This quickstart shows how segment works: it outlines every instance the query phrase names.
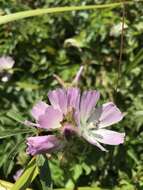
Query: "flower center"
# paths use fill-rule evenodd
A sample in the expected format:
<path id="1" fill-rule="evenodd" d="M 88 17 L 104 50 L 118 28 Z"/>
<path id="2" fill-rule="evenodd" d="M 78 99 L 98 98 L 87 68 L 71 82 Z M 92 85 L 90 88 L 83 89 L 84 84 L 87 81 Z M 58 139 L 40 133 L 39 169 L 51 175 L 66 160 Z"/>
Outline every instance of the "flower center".
<path id="1" fill-rule="evenodd" d="M 63 122 L 62 120 L 62 124 L 69 123 L 73 125 L 74 126 L 76 126 L 76 123 L 74 117 L 74 109 L 72 109 L 74 108 L 70 109 L 64 117 Z"/>
<path id="2" fill-rule="evenodd" d="M 90 130 L 95 130 L 99 128 L 99 125 L 100 121 L 98 119 L 97 121 L 91 122 L 89 123 L 88 128 Z"/>
<path id="3" fill-rule="evenodd" d="M 90 123 L 89 123 L 88 127 L 87 125 L 88 131 L 88 135 L 93 137 L 93 136 L 98 139 L 103 139 L 103 136 L 99 134 L 96 133 L 96 130 L 100 129 L 99 128 L 100 121 L 98 120 Z"/>

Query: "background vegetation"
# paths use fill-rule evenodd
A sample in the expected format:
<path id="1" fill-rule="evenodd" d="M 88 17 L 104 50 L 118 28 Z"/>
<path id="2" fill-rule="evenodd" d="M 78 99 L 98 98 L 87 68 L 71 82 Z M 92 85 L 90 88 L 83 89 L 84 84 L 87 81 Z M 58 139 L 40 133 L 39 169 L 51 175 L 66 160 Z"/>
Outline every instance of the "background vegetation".
<path id="1" fill-rule="evenodd" d="M 119 107 L 125 114 L 124 120 L 117 125 L 112 127 L 120 131 L 126 131 L 126 140 L 125 144 L 118 147 L 108 147 L 110 153 L 103 153 L 95 147 L 87 144 L 85 149 L 77 155 L 73 155 L 72 160 L 69 165 L 67 160 L 62 161 L 55 157 L 50 160 L 50 166 L 55 187 L 92 186 L 97 186 L 102 188 L 130 190 L 139 189 L 143 189 L 143 103 L 143 48 L 142 44 L 143 38 L 143 3 L 138 1 L 133 4 L 125 6 L 125 31 L 124 38 L 123 59 L 121 71 L 121 76 L 118 80 L 118 70 L 122 14 L 123 9 L 120 7 L 112 10 L 108 8 L 100 10 L 82 11 L 40 16 L 22 20 L 6 24 L 0 26 L 0 55 L 7 55 L 12 56 L 15 61 L 15 66 L 11 72 L 13 73 L 10 79 L 7 83 L 0 81 L 0 178 L 12 182 L 14 173 L 19 169 L 24 167 L 29 159 L 25 152 L 25 137 L 30 135 L 30 130 L 12 119 L 12 113 L 17 112 L 26 120 L 30 117 L 29 112 L 34 103 L 40 99 L 47 99 L 47 94 L 48 90 L 60 86 L 53 77 L 54 72 L 67 81 L 71 81 L 80 65 L 84 65 L 84 71 L 80 83 L 81 89 L 98 89 L 101 93 L 101 98 L 100 103 L 111 100 L 116 102 Z M 61 0 L 0 0 L 0 15 L 7 14 L 18 11 L 49 7 L 106 3 L 110 3 L 110 0 Z M 33 184 L 38 188 L 38 178 Z M 118 83 L 118 91 L 116 94 L 117 81 Z"/>

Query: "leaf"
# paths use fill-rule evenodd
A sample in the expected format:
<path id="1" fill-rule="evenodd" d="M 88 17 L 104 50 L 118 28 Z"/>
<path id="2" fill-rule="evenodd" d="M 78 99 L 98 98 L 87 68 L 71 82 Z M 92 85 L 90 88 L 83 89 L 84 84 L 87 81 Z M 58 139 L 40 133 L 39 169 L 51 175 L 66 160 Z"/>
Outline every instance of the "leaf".
<path id="1" fill-rule="evenodd" d="M 9 190 L 11 189 L 12 185 L 12 183 L 6 181 L 0 180 L 0 189 L 1 187 L 6 189 Z M 101 188 L 97 187 L 79 187 L 78 190 L 101 190 Z M 70 190 L 72 189 L 66 188 L 57 188 L 54 190 Z M 25 189 L 28 190 L 33 190 L 31 189 Z M 102 190 L 104 190 L 103 188 Z"/>
<path id="2" fill-rule="evenodd" d="M 52 185 L 51 172 L 49 167 L 48 158 L 46 156 L 40 155 L 37 157 L 37 165 L 39 169 L 40 177 L 40 181 L 42 186 L 42 190 L 50 190 L 52 189 Z"/>
<path id="3" fill-rule="evenodd" d="M 23 143 L 25 143 L 25 138 L 23 141 L 23 138 L 20 142 L 16 143 L 14 147 L 12 147 L 12 148 L 8 154 L 8 159 L 13 160 L 18 152 L 19 152 L 20 148 Z"/>
<path id="4" fill-rule="evenodd" d="M 105 4 L 99 5 L 94 5 L 78 6 L 62 7 L 51 8 L 39 9 L 34 10 L 22 11 L 17 13 L 13 13 L 8 15 L 2 16 L 0 18 L 0 24 L 4 24 L 9 22 L 21 19 L 35 16 L 39 16 L 40 15 L 50 13 L 48 14 L 55 13 L 66 12 L 71 11 L 88 10 L 95 9 L 110 8 L 114 8 L 122 5 L 123 4 L 122 2 L 118 2 L 118 3 Z M 134 3 L 131 1 L 124 1 L 124 3 Z"/>
<path id="5" fill-rule="evenodd" d="M 6 159 L 6 161 L 3 166 L 3 171 L 6 178 L 7 178 L 9 174 L 10 174 L 13 168 L 14 164 L 15 163 L 11 160 Z"/>
<path id="6" fill-rule="evenodd" d="M 13 185 L 12 183 L 2 180 L 0 180 L 0 190 L 11 190 L 11 189 Z M 31 189 L 25 189 L 28 190 L 33 190 Z"/>
<path id="7" fill-rule="evenodd" d="M 6 130 L 2 131 L 4 130 L 0 130 L 0 139 L 7 138 L 13 136 L 17 136 L 15 135 L 30 133 L 34 133 L 34 130 L 31 128 L 26 129 L 22 130 L 23 129 L 16 130 L 12 129 Z"/>
<path id="8" fill-rule="evenodd" d="M 102 189 L 98 187 L 79 187 L 78 190 L 108 190 L 106 189 Z M 70 188 L 57 188 L 54 190 L 73 190 Z"/>
<path id="9" fill-rule="evenodd" d="M 127 73 L 131 71 L 133 69 L 139 65 L 137 64 L 140 64 L 143 60 L 143 48 L 141 49 L 140 50 L 136 55 L 134 59 L 134 61 L 132 61 L 132 62 L 128 64 L 127 71 L 126 70 Z"/>
<path id="10" fill-rule="evenodd" d="M 127 153 L 132 160 L 134 160 L 134 161 L 137 165 L 139 162 L 139 161 L 136 154 L 134 150 L 130 149 L 132 150 L 128 150 Z"/>
<path id="11" fill-rule="evenodd" d="M 82 165 L 83 170 L 84 169 L 86 175 L 89 175 L 91 171 L 91 169 L 87 164 L 83 162 Z"/>
<path id="12" fill-rule="evenodd" d="M 134 114 L 134 115 L 139 116 L 143 116 L 143 110 L 139 110 L 141 111 L 136 111 Z"/>
<path id="13" fill-rule="evenodd" d="M 7 114 L 7 116 L 16 121 L 21 123 L 22 122 L 25 120 L 21 115 L 21 114 L 14 110 L 10 110 Z"/>
<path id="14" fill-rule="evenodd" d="M 36 90 L 40 88 L 40 86 L 36 84 L 30 84 L 30 83 L 26 81 L 24 82 L 18 82 L 16 83 L 19 88 L 22 89 L 32 91 L 32 90 Z"/>
<path id="15" fill-rule="evenodd" d="M 74 173 L 73 177 L 76 182 L 77 180 L 80 176 L 82 173 L 82 166 L 80 164 L 76 164 L 74 167 Z"/>
<path id="16" fill-rule="evenodd" d="M 36 177 L 38 174 L 37 166 L 36 165 L 36 160 L 34 156 L 33 158 L 28 164 L 23 173 L 20 177 L 16 182 L 12 188 L 10 189 L 13 190 L 25 190 L 32 182 Z"/>

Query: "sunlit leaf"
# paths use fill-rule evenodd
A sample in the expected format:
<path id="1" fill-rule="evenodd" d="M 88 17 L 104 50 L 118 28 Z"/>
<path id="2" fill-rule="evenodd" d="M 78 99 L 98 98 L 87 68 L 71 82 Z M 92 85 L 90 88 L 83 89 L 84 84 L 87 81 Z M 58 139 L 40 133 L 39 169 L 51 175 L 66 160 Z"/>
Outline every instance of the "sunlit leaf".
<path id="1" fill-rule="evenodd" d="M 72 11 L 87 10 L 95 9 L 110 8 L 114 8 L 122 5 L 122 2 L 118 2 L 118 3 L 105 4 L 99 5 L 94 5 L 78 6 L 62 7 L 51 8 L 41 9 L 24 11 L 3 16 L 0 17 L 0 24 L 2 24 L 17 20 L 30 17 L 37 16 L 44 14 L 51 13 L 56 13 Z M 130 3 L 133 1 L 126 1 L 123 3 Z"/>
<path id="2" fill-rule="evenodd" d="M 36 177 L 38 174 L 38 172 L 36 164 L 36 160 L 34 157 L 28 164 L 20 178 L 19 178 L 13 186 L 11 190 L 25 190 L 28 186 L 29 188 L 29 186 Z"/>
<path id="3" fill-rule="evenodd" d="M 17 88 L 18 87 L 21 89 L 33 91 L 31 90 L 38 90 L 36 89 L 40 88 L 40 86 L 35 84 L 31 84 L 25 81 L 26 82 L 19 82 L 15 83 L 17 84 Z"/>
<path id="4" fill-rule="evenodd" d="M 0 190 L 11 190 L 11 189 L 13 185 L 12 183 L 2 180 L 0 180 Z M 28 188 L 27 188 L 26 190 L 32 190 Z"/>

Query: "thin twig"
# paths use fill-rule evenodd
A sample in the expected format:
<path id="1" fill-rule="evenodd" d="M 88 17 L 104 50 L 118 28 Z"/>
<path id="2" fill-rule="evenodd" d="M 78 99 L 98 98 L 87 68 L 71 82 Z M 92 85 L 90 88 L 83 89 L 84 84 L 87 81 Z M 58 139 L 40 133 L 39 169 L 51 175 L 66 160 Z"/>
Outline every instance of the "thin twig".
<path id="1" fill-rule="evenodd" d="M 120 84 L 121 74 L 122 59 L 123 53 L 124 39 L 124 32 L 125 18 L 125 5 L 123 1 L 123 7 L 122 11 L 123 9 L 122 16 L 122 29 L 121 34 L 120 49 L 119 57 L 118 68 L 118 72 L 117 81 L 116 90 L 115 91 L 117 97 L 118 89 Z"/>
<path id="2" fill-rule="evenodd" d="M 53 75 L 53 76 L 63 88 L 66 88 L 66 84 L 65 83 L 58 75 L 54 74 Z"/>

